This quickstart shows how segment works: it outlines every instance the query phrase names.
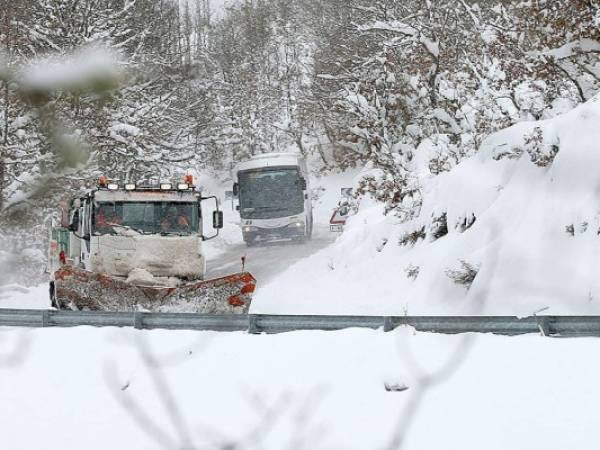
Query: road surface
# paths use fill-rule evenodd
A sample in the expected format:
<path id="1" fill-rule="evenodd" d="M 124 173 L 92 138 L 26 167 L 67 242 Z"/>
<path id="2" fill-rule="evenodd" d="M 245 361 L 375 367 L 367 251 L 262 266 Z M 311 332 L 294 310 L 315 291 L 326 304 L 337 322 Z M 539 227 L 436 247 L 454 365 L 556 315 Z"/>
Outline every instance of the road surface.
<path id="1" fill-rule="evenodd" d="M 223 253 L 210 260 L 208 264 L 207 278 L 212 278 L 227 275 L 241 270 L 241 257 L 246 256 L 246 269 L 256 278 L 258 288 L 267 284 L 275 277 L 297 261 L 307 257 L 330 244 L 335 240 L 337 234 L 329 231 L 327 226 L 315 224 L 312 239 L 303 244 L 284 242 L 271 243 L 249 248 L 244 244 L 233 245 Z"/>

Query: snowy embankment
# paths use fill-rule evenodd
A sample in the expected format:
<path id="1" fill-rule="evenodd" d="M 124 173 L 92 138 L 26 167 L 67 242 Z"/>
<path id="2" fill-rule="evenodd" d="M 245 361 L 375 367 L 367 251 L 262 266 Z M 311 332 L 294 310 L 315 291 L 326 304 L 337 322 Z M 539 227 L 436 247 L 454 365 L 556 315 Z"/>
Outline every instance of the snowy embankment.
<path id="1" fill-rule="evenodd" d="M 45 309 L 50 308 L 49 289 L 48 283 L 44 283 L 33 287 L 26 287 L 19 285 L 8 285 L 0 286 L 0 308 L 31 309 Z"/>
<path id="2" fill-rule="evenodd" d="M 532 448 L 588 448 L 600 439 L 594 409 L 600 400 L 597 387 L 598 359 L 589 357 L 597 348 L 597 339 L 552 339 L 535 336 L 509 338 L 487 335 L 473 338 L 415 333 L 409 328 L 388 332 L 352 329 L 338 332 L 298 332 L 275 335 L 250 335 L 241 333 L 183 332 L 80 327 L 76 329 L 48 329 L 2 332 L 0 412 L 5 447 L 13 450 L 38 448 L 87 449 L 221 448 L 304 449 L 386 449 L 399 422 L 406 427 L 405 449 L 481 449 Z M 419 380 L 438 371 L 457 348 L 470 348 L 455 371 L 424 392 Z M 385 384 L 403 391 L 386 391 Z M 12 348 L 19 352 L 11 359 Z"/>
<path id="3" fill-rule="evenodd" d="M 334 245 L 291 267 L 276 280 L 258 291 L 252 312 L 311 314 L 508 314 L 529 315 L 539 312 L 547 314 L 600 314 L 600 281 L 597 270 L 600 254 L 600 126 L 600 96 L 591 100 L 567 113 L 549 120 L 521 123 L 492 135 L 484 141 L 478 154 L 437 177 L 422 177 L 423 197 L 420 215 L 409 222 L 400 224 L 396 218 L 383 216 L 381 206 L 363 200 L 359 214 L 350 219 L 347 229 Z"/>

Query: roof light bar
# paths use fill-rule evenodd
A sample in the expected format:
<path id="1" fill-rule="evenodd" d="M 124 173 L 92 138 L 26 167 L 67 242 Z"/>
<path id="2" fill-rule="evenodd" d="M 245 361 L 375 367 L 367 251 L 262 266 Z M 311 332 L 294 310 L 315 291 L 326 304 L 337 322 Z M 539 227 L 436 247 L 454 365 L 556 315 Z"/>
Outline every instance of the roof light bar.
<path id="1" fill-rule="evenodd" d="M 124 185 L 125 190 L 135 190 L 136 188 L 136 184 L 132 183 L 128 183 Z"/>
<path id="2" fill-rule="evenodd" d="M 187 190 L 191 187 L 186 183 L 180 183 L 177 185 L 177 189 L 180 190 Z"/>
<path id="3" fill-rule="evenodd" d="M 172 188 L 172 184 L 170 183 L 161 183 L 160 185 L 160 189 L 163 190 L 171 190 Z"/>
<path id="4" fill-rule="evenodd" d="M 108 183 L 106 186 L 108 190 L 118 190 L 119 188 L 118 184 L 114 183 Z"/>

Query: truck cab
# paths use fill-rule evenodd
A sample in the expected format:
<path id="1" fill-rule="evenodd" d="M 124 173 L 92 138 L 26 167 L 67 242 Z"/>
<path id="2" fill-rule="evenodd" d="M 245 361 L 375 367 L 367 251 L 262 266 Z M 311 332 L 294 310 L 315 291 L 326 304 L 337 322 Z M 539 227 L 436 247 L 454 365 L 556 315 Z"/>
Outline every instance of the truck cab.
<path id="1" fill-rule="evenodd" d="M 202 242 L 216 236 L 223 222 L 216 197 L 202 197 L 193 185 L 191 177 L 187 177 L 184 183 L 168 183 L 144 184 L 109 182 L 101 177 L 97 188 L 71 200 L 69 211 L 70 222 L 68 228 L 70 232 L 68 250 L 62 257 L 64 263 L 92 272 L 125 279 L 141 271 L 158 284 L 176 286 L 180 280 L 201 280 L 205 277 L 206 262 L 202 250 Z M 209 237 L 204 234 L 202 224 L 203 202 L 207 200 L 214 200 L 213 227 L 218 231 Z"/>
<path id="2" fill-rule="evenodd" d="M 233 193 L 239 201 L 240 224 L 244 240 L 249 246 L 265 241 L 284 240 L 292 240 L 303 242 L 311 237 L 313 228 L 313 217 L 308 180 L 309 176 L 305 159 L 297 153 L 268 153 L 254 156 L 249 160 L 241 163 L 235 168 Z"/>
<path id="3" fill-rule="evenodd" d="M 202 246 L 203 241 L 216 237 L 223 224 L 223 216 L 215 196 L 204 197 L 194 188 L 192 177 L 186 176 L 183 183 L 126 183 L 110 182 L 101 177 L 97 187 L 71 200 L 69 208 L 60 208 L 63 212 L 60 226 L 53 227 L 50 234 L 49 257 L 51 276 L 49 291 L 52 306 L 58 309 L 101 311 L 141 311 L 216 314 L 248 314 L 256 281 L 249 272 L 236 273 L 205 280 L 205 257 Z M 208 237 L 203 230 L 204 201 L 215 201 L 215 209 L 212 214 L 212 227 L 217 231 Z"/>

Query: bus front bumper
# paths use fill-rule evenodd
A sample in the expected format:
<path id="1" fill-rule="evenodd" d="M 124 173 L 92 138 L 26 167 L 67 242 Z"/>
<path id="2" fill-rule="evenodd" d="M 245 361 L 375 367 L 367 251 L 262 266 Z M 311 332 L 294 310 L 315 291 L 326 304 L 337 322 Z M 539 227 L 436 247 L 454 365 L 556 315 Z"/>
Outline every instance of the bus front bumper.
<path id="1" fill-rule="evenodd" d="M 285 227 L 269 228 L 264 228 L 252 226 L 243 226 L 242 229 L 243 237 L 245 242 L 251 242 L 268 241 L 288 239 L 299 239 L 305 237 L 305 228 L 304 224 L 299 225 L 293 224 Z"/>

